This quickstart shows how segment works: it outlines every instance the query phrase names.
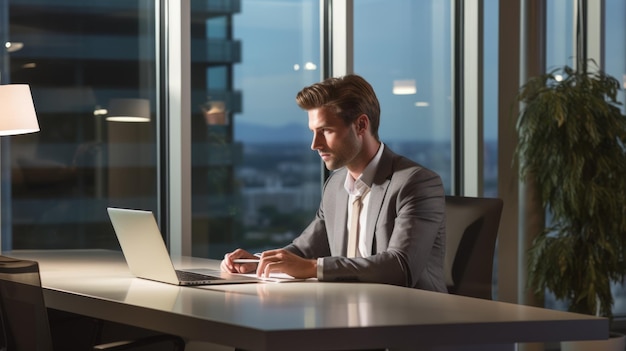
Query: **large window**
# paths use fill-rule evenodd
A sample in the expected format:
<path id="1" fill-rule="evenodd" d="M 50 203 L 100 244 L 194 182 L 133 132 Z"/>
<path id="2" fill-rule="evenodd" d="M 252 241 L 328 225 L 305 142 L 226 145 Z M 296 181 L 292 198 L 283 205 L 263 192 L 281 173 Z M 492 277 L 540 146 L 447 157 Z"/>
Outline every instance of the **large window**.
<path id="1" fill-rule="evenodd" d="M 354 1 L 354 72 L 365 77 L 373 86 L 381 103 L 381 117 L 380 136 L 382 141 L 393 150 L 437 172 L 442 177 L 447 193 L 451 188 L 451 128 L 452 112 L 451 13 L 450 2 L 437 0 L 420 1 L 406 0 L 389 2 L 385 0 Z"/>
<path id="2" fill-rule="evenodd" d="M 61 1 L 10 0 L 0 2 L 0 42 L 4 50 L 0 51 L 0 78 L 2 84 L 25 83 L 30 85 L 41 131 L 33 134 L 2 138 L 2 249 L 67 248 L 116 248 L 117 242 L 105 211 L 108 205 L 156 210 L 157 201 L 155 87 L 155 10 L 153 1 L 131 0 L 83 1 Z M 143 118 L 144 123 L 113 122 L 106 118 L 123 115 Z"/>
<path id="3" fill-rule="evenodd" d="M 4 170 L 2 193 L 2 248 L 63 248 L 118 247 L 105 211 L 107 206 L 147 209 L 158 213 L 163 179 L 159 179 L 159 139 L 160 134 L 157 97 L 170 93 L 157 91 L 159 74 L 156 29 L 159 25 L 154 1 L 134 0 L 44 2 L 32 0 L 11 0 L 2 2 L 0 40 L 7 45 L 0 58 L 0 83 L 30 83 L 41 128 L 38 134 L 2 138 Z M 281 246 L 292 240 L 311 220 L 319 204 L 323 165 L 311 149 L 306 114 L 295 105 L 295 95 L 301 88 L 322 79 L 320 0 L 190 1 L 191 67 L 192 213 L 192 255 L 217 258 L 238 246 L 253 250 Z M 449 193 L 451 188 L 452 52 L 452 3 L 438 0 L 402 1 L 363 0 L 354 2 L 354 71 L 369 80 L 377 91 L 382 107 L 381 138 L 389 147 L 440 173 Z M 134 123 L 107 120 L 129 104 L 143 108 L 148 122 Z"/>
<path id="4" fill-rule="evenodd" d="M 320 57 L 320 17 L 318 0 L 243 0 L 214 3 L 221 6 L 191 7 L 192 59 L 192 232 L 192 249 L 195 256 L 218 258 L 236 247 L 258 250 L 283 246 L 301 232 L 313 217 L 321 196 L 321 164 L 318 155 L 310 150 L 311 135 L 308 129 L 306 113 L 296 106 L 295 97 L 299 90 L 322 79 Z"/>
<path id="5" fill-rule="evenodd" d="M 575 24 L 576 2 L 571 0 L 555 0 L 547 2 L 546 60 L 546 69 L 549 71 L 565 65 L 575 68 L 575 39 L 576 28 Z M 604 21 L 602 24 L 588 21 L 587 26 L 599 27 L 603 25 L 604 41 L 604 52 L 600 53 L 602 57 L 601 61 L 596 63 L 602 69 L 622 82 L 622 89 L 626 88 L 626 30 L 626 26 L 623 20 L 626 15 L 626 4 L 621 0 L 605 0 L 603 17 Z M 613 313 L 620 317 L 626 315 L 626 290 L 622 284 L 613 284 L 612 291 L 615 299 Z M 550 308 L 567 309 L 567 304 L 562 301 L 557 301 L 551 293 L 546 293 L 545 305 Z M 618 93 L 618 99 L 622 104 L 626 103 L 623 90 Z M 548 215 L 547 221 L 551 220 Z M 625 110 L 623 105 L 621 110 Z"/>

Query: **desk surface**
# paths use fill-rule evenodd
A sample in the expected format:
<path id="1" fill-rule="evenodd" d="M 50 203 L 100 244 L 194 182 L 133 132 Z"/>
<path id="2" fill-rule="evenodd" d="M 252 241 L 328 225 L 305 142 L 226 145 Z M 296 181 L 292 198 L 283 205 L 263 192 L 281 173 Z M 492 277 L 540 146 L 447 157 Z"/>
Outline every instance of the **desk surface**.
<path id="1" fill-rule="evenodd" d="M 329 350 L 457 344 L 502 344 L 520 342 L 552 342 L 566 340 L 600 339 L 608 337 L 608 319 L 584 315 L 379 284 L 303 282 L 244 284 L 203 287 L 181 287 L 134 278 L 130 273 L 120 252 L 103 250 L 57 250 L 51 251 L 13 251 L 3 253 L 8 256 L 39 261 L 46 302 L 52 308 L 183 336 L 189 339 L 204 341 L 252 350 Z M 219 261 L 185 257 L 173 260 L 177 268 L 217 268 Z"/>

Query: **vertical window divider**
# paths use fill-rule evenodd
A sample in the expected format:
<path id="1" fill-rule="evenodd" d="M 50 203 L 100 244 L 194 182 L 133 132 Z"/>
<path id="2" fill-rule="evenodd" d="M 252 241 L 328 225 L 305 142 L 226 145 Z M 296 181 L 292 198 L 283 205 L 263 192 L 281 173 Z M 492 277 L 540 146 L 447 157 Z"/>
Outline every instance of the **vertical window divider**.
<path id="1" fill-rule="evenodd" d="M 335 76 L 341 76 L 354 72 L 354 7 L 353 0 L 322 0 L 322 37 L 322 54 L 324 66 L 322 70 L 323 75 L 322 79 Z M 320 159 L 321 169 L 322 187 L 324 182 L 330 174 Z"/>
<path id="2" fill-rule="evenodd" d="M 454 111 L 461 114 L 455 118 L 454 129 L 458 129 L 454 136 L 459 138 L 455 158 L 459 159 L 457 165 L 461 169 L 456 173 L 462 178 L 457 181 L 460 187 L 459 194 L 467 196 L 483 196 L 484 143 L 483 118 L 483 0 L 468 0 L 456 8 L 461 12 L 456 14 L 461 20 L 458 24 L 460 28 L 459 37 L 454 39 L 461 44 L 461 53 L 455 56 L 461 60 L 456 66 L 460 81 L 456 82 L 461 86 L 460 101 L 455 102 L 459 105 Z"/>
<path id="3" fill-rule="evenodd" d="M 354 42 L 353 29 L 354 31 L 353 20 L 354 12 L 353 0 L 331 1 L 331 6 L 329 23 L 331 23 L 331 55 L 332 53 L 330 71 L 332 76 L 340 76 L 354 72 L 354 56 L 353 51 Z"/>
<path id="4" fill-rule="evenodd" d="M 164 228 L 169 241 L 169 250 L 172 255 L 191 255 L 191 218 L 191 122 L 189 118 L 191 114 L 190 53 L 190 2 L 182 0 L 166 0 L 165 47 L 166 56 L 165 63 L 166 71 L 164 77 L 166 81 L 164 94 L 165 98 L 166 114 L 163 119 L 167 140 L 162 141 L 167 145 L 167 150 L 160 156 L 160 160 L 165 167 L 166 176 L 164 180 L 166 191 L 164 205 L 161 214 L 167 224 Z"/>
<path id="5" fill-rule="evenodd" d="M 585 45 L 586 53 L 586 57 L 595 61 L 598 66 L 598 68 L 604 70 L 605 66 L 604 54 L 605 50 L 605 26 L 603 25 L 605 22 L 604 14 L 605 0 L 595 0 L 593 1 L 586 1 L 586 28 L 584 28 L 586 35 L 586 41 Z"/>

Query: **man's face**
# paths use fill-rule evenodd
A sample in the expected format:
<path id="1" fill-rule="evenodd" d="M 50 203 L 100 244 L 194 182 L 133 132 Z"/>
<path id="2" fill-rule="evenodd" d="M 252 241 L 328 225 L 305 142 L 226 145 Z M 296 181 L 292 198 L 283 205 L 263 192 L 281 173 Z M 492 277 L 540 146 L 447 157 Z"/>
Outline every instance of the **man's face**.
<path id="1" fill-rule="evenodd" d="M 329 170 L 335 170 L 345 166 L 349 167 L 359 153 L 361 148 L 361 141 L 357 135 L 355 124 L 346 125 L 342 119 L 334 114 L 324 109 L 319 108 L 308 111 L 309 123 L 309 128 L 313 133 L 313 137 L 311 149 L 317 151 Z"/>

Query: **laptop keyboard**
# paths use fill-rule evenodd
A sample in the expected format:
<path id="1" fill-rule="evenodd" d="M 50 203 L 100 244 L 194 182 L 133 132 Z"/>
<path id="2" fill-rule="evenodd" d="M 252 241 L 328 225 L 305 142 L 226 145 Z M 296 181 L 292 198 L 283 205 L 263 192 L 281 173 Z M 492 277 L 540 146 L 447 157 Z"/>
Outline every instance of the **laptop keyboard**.
<path id="1" fill-rule="evenodd" d="M 176 270 L 176 273 L 180 281 L 187 281 L 185 282 L 194 281 L 204 282 L 209 281 L 222 280 L 222 278 L 211 276 L 201 274 L 187 271 Z"/>

